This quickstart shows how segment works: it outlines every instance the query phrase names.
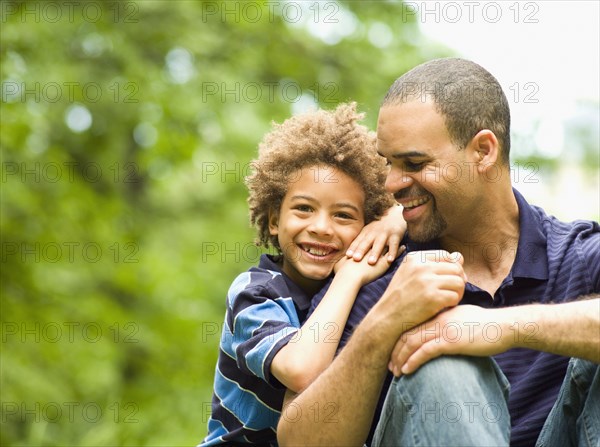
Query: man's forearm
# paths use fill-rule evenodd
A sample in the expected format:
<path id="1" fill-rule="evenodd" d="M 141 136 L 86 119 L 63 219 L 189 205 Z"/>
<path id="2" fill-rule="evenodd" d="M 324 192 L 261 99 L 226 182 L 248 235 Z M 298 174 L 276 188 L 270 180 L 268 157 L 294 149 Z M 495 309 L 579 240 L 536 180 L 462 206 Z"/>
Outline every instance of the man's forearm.
<path id="1" fill-rule="evenodd" d="M 584 358 L 600 364 L 600 295 L 594 295 L 577 301 L 562 304 L 544 305 L 533 305 L 511 308 L 515 313 L 513 331 L 515 338 L 515 346 L 524 347 L 570 357 Z M 515 332 L 514 328 L 520 328 L 519 332 Z"/>
<path id="2" fill-rule="evenodd" d="M 379 331 L 375 319 L 367 316 L 358 328 L 348 344 L 330 366 L 303 392 L 297 396 L 289 406 L 284 407 L 277 431 L 280 445 L 328 445 L 362 446 L 368 434 L 387 368 L 390 353 L 396 340 L 383 340 L 382 337 L 372 336 Z"/>
<path id="3" fill-rule="evenodd" d="M 465 280 L 461 257 L 450 263 L 448 253 L 432 252 L 410 253 L 393 277 L 384 294 L 359 325 L 348 343 L 331 365 L 284 409 L 278 425 L 278 442 L 283 445 L 363 445 L 368 434 L 392 350 L 402 332 L 419 323 L 427 320 L 445 308 L 456 305 L 460 300 L 464 290 Z M 427 254 L 436 260 L 425 261 Z"/>
<path id="4" fill-rule="evenodd" d="M 486 309 L 471 305 L 457 306 L 441 313 L 432 320 L 404 333 L 399 339 L 393 351 L 392 362 L 394 373 L 411 374 L 428 361 L 441 355 L 453 355 L 492 356 L 517 347 L 526 348 L 571 357 L 577 357 L 600 363 L 600 298 L 598 294 L 581 298 L 577 301 L 558 304 L 535 304 L 494 309 Z M 490 337 L 485 328 L 494 328 L 498 337 Z"/>

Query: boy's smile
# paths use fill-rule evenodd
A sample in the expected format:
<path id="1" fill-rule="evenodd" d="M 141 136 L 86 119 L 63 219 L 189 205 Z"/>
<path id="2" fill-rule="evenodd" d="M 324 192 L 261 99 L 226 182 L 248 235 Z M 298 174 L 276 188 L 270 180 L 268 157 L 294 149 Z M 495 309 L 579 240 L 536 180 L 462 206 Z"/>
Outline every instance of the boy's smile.
<path id="1" fill-rule="evenodd" d="M 270 214 L 269 224 L 270 234 L 277 235 L 283 255 L 283 271 L 297 284 L 309 292 L 315 292 L 321 287 L 323 282 L 331 273 L 336 262 L 343 256 L 353 240 L 364 226 L 364 193 L 359 184 L 343 172 L 327 166 L 314 166 L 301 169 L 299 174 L 293 175 L 279 212 Z"/>

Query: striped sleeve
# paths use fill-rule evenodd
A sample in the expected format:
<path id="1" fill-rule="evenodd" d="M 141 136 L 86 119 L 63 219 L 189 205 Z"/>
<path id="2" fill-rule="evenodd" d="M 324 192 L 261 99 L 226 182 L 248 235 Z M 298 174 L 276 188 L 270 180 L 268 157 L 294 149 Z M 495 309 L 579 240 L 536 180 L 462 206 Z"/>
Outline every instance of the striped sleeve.
<path id="1" fill-rule="evenodd" d="M 247 282 L 243 279 L 234 283 L 230 292 L 228 301 L 227 336 L 231 340 L 222 340 L 221 346 L 226 353 L 235 360 L 238 368 L 243 372 L 257 377 L 278 388 L 284 387 L 270 373 L 271 362 L 276 353 L 297 333 L 300 323 L 291 297 L 273 297 L 270 289 L 262 285 L 252 287 L 244 287 L 250 282 L 249 277 Z M 259 273 L 254 272 L 239 276 L 255 276 Z M 256 279 L 252 278 L 252 283 L 257 283 Z M 263 275 L 272 273 L 260 273 Z"/>

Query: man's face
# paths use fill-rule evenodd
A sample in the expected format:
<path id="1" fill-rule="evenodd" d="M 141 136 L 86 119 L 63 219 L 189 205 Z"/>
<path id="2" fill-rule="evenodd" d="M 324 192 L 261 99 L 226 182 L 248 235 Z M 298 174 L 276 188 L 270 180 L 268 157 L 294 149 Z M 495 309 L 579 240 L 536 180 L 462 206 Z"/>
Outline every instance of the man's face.
<path id="1" fill-rule="evenodd" d="M 472 164 L 467 162 L 464 150 L 459 150 L 451 141 L 446 128 L 443 116 L 438 113 L 431 102 L 422 102 L 418 99 L 413 101 L 396 105 L 384 106 L 380 111 L 377 132 L 377 145 L 379 154 L 386 158 L 390 167 L 386 182 L 386 188 L 404 208 L 403 216 L 407 223 L 410 238 L 418 242 L 426 242 L 450 234 L 459 225 L 465 224 L 460 217 L 468 207 L 472 181 L 470 182 Z"/>

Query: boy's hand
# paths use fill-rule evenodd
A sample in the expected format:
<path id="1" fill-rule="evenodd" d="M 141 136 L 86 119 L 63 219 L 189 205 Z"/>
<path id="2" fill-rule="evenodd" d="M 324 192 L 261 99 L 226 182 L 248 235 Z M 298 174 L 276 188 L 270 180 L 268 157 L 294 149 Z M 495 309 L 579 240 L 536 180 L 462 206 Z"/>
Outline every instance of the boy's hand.
<path id="1" fill-rule="evenodd" d="M 359 234 L 354 240 L 346 252 L 347 257 L 352 258 L 356 261 L 361 261 L 364 255 L 370 251 L 368 259 L 368 263 L 372 265 L 376 263 L 380 256 L 383 256 L 385 248 L 387 247 L 387 260 L 390 264 L 398 256 L 400 243 L 406 231 L 407 226 L 402 216 L 403 207 L 395 205 L 386 211 L 380 220 L 372 222 L 364 227 Z"/>
<path id="2" fill-rule="evenodd" d="M 349 258 L 343 257 L 338 261 L 334 267 L 334 273 L 337 275 L 347 275 L 348 280 L 359 280 L 361 285 L 364 285 L 376 279 L 385 273 L 389 267 L 389 262 L 390 262 L 386 256 L 382 256 L 375 258 L 375 263 L 371 262 L 372 256 L 364 257 L 359 261 Z M 396 257 L 405 251 L 406 247 L 402 246 L 398 250 Z"/>

